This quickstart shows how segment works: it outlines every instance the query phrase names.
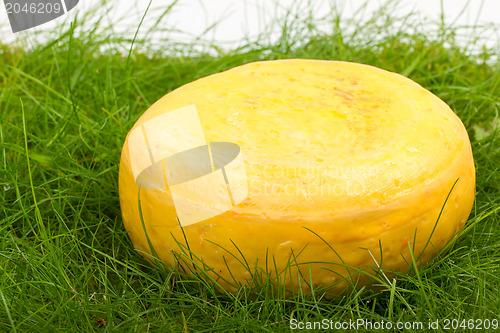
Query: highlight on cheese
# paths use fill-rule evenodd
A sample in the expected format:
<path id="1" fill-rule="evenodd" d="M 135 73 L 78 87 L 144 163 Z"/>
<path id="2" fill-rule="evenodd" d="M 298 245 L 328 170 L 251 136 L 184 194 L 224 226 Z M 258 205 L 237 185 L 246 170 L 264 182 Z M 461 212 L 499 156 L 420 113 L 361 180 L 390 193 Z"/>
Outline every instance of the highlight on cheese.
<path id="1" fill-rule="evenodd" d="M 202 221 L 223 213 L 242 201 L 248 192 L 247 183 L 243 160 L 239 146 L 226 142 L 206 143 L 195 105 L 190 105 L 185 107 L 165 113 L 146 122 L 132 131 L 129 136 L 128 144 L 131 166 L 136 184 L 145 189 L 154 189 L 165 192 L 169 190 L 180 225 L 185 226 Z"/>

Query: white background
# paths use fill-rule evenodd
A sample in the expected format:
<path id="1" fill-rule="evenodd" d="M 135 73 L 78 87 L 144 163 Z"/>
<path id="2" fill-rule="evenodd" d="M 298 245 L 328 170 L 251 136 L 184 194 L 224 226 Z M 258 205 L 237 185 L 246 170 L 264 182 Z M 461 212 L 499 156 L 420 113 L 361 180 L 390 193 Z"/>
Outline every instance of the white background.
<path id="1" fill-rule="evenodd" d="M 314 17 L 323 17 L 335 7 L 344 17 L 368 18 L 373 11 L 387 1 L 375 0 L 284 0 L 280 1 L 264 0 L 179 0 L 161 23 L 163 32 L 154 37 L 161 41 L 165 39 L 189 43 L 199 38 L 213 41 L 218 45 L 228 49 L 242 44 L 245 36 L 252 38 L 269 26 L 271 19 L 283 16 L 287 7 L 311 9 Z M 4 5 L 0 10 L 0 41 L 12 43 L 36 43 L 40 38 L 37 33 L 66 25 L 72 20 L 92 8 L 101 8 L 94 16 L 96 20 L 102 17 L 101 26 L 108 27 L 110 35 L 124 32 L 128 35 L 133 36 L 148 5 L 150 0 L 124 1 L 126 0 L 107 0 L 103 5 L 101 0 L 80 0 L 79 5 L 68 14 L 41 26 L 15 34 L 11 33 Z M 442 0 L 443 8 L 440 0 L 396 0 L 396 15 L 403 15 L 410 12 L 416 13 L 422 22 L 440 22 L 442 12 L 446 22 L 455 26 L 494 24 L 500 27 L 500 0 Z M 153 0 L 150 9 L 139 32 L 139 36 L 155 23 L 156 19 L 172 1 Z M 481 37 L 488 46 L 497 45 L 500 38 L 496 32 Z M 207 28 L 218 21 L 215 28 L 205 32 Z M 165 36 L 165 30 L 171 31 Z M 305 13 L 306 9 L 297 11 Z"/>

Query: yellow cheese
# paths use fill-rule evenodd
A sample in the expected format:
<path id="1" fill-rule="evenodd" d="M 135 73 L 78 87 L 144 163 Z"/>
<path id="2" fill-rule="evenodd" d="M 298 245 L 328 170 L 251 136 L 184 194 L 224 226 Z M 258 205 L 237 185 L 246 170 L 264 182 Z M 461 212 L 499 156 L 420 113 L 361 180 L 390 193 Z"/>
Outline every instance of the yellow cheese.
<path id="1" fill-rule="evenodd" d="M 405 273 L 411 260 L 408 242 L 422 265 L 426 263 L 465 225 L 474 200 L 475 172 L 469 137 L 461 121 L 443 101 L 416 83 L 400 75 L 366 65 L 344 62 L 295 59 L 252 63 L 194 81 L 164 96 L 145 112 L 131 131 L 163 114 L 191 105 L 195 105 L 206 142 L 230 142 L 239 145 L 244 161 L 248 192 L 244 200 L 222 214 L 185 226 L 181 229 L 169 189 L 140 189 L 140 198 L 145 230 L 140 219 L 138 203 L 139 187 L 135 181 L 131 165 L 136 157 L 130 155 L 130 132 L 122 152 L 119 175 L 119 194 L 124 224 L 136 249 L 151 254 L 145 231 L 158 256 L 168 264 L 175 264 L 174 253 L 182 251 L 177 243 L 185 244 L 185 237 L 193 256 L 214 270 L 209 272 L 226 290 L 235 291 L 235 285 L 248 283 L 256 271 L 280 277 L 281 284 L 290 291 L 309 291 L 309 285 L 328 286 L 331 296 L 368 284 L 376 266 Z M 451 189 L 452 191 L 437 224 L 438 216 Z M 250 265 L 250 272 L 242 263 Z"/>

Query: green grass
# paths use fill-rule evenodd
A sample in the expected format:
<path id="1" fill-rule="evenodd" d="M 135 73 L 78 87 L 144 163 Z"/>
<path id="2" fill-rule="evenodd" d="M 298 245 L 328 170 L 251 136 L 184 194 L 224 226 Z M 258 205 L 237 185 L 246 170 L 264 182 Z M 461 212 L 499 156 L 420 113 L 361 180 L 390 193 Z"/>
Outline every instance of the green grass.
<path id="1" fill-rule="evenodd" d="M 498 50 L 481 47 L 481 38 L 472 39 L 465 47 L 456 41 L 465 32 L 477 37 L 495 27 L 450 27 L 441 23 L 425 24 L 433 33 L 423 33 L 423 24 L 412 13 L 402 17 L 392 17 L 390 4 L 363 21 L 342 20 L 333 12 L 324 18 L 331 25 L 328 34 L 317 29 L 317 23 L 291 10 L 285 17 L 277 18 L 275 27 L 281 27 L 281 37 L 272 42 L 269 31 L 235 50 L 224 50 L 208 42 L 199 41 L 205 48 L 201 51 L 193 44 L 184 45 L 167 41 L 161 47 L 149 43 L 149 35 L 132 40 L 130 36 L 110 35 L 102 25 L 86 30 L 81 28 L 86 17 L 52 34 L 48 41 L 28 47 L 0 46 L 0 331 L 12 332 L 97 331 L 139 332 L 288 331 L 292 317 L 301 321 L 347 321 L 352 320 L 422 322 L 449 319 L 499 319 L 500 299 L 500 137 L 499 123 L 500 81 Z M 136 120 L 152 103 L 171 90 L 198 78 L 256 60 L 284 58 L 309 58 L 353 61 L 373 65 L 406 75 L 437 95 L 452 107 L 464 123 L 470 136 L 477 170 L 477 192 L 475 205 L 465 228 L 446 253 L 411 275 L 398 274 L 396 279 L 380 280 L 380 292 L 354 293 L 337 302 L 322 299 L 321 291 L 288 299 L 266 287 L 243 289 L 235 295 L 222 294 L 210 283 L 196 276 L 191 277 L 178 268 L 153 267 L 134 250 L 121 221 L 118 193 L 118 163 L 125 136 Z"/>

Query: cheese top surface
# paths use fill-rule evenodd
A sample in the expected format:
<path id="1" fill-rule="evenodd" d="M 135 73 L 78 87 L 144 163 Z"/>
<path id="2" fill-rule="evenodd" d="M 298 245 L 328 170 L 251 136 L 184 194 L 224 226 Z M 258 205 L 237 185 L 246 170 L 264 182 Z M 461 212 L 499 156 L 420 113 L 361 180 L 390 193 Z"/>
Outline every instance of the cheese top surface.
<path id="1" fill-rule="evenodd" d="M 469 144 L 467 134 L 460 120 L 444 102 L 414 82 L 400 75 L 366 65 L 345 62 L 291 59 L 276 61 L 256 62 L 197 80 L 168 94 L 153 105 L 137 123 L 146 121 L 168 111 L 192 104 L 196 106 L 207 141 L 225 141 L 240 144 L 244 158 L 249 188 L 248 198 L 234 210 L 241 213 L 259 211 L 268 215 L 302 215 L 306 211 L 316 219 L 334 210 L 338 212 L 368 205 L 382 205 L 424 184 L 433 182 L 452 167 Z"/>

